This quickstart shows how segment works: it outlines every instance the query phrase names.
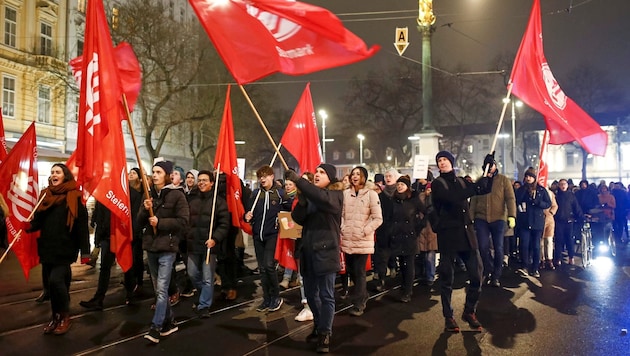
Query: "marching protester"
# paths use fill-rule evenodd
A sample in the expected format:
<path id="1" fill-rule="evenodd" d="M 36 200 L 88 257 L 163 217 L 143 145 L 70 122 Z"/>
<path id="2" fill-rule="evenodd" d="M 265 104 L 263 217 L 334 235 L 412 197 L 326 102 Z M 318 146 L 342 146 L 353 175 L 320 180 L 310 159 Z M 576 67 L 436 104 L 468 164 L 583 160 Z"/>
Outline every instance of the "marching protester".
<path id="1" fill-rule="evenodd" d="M 419 252 L 415 260 L 415 274 L 420 283 L 424 285 L 433 286 L 436 273 L 436 254 L 438 249 L 437 240 L 437 235 L 432 228 L 427 215 L 430 207 L 432 209 L 431 187 L 431 183 L 434 179 L 432 172 L 428 170 L 426 179 L 418 179 L 418 193 L 422 215 L 421 222 L 422 229 L 420 232 L 418 240 L 418 248 Z"/>
<path id="2" fill-rule="evenodd" d="M 445 320 L 445 331 L 452 332 L 459 332 L 459 327 L 453 316 L 454 312 L 451 301 L 457 256 L 462 259 L 466 266 L 469 283 L 466 290 L 466 297 L 462 319 L 468 323 L 473 328 L 478 329 L 482 327 L 476 316 L 476 310 L 481 290 L 483 267 L 478 248 L 477 238 L 475 234 L 469 212 L 468 199 L 475 195 L 481 195 L 490 193 L 493 183 L 493 178 L 497 173 L 496 165 L 493 155 L 487 155 L 482 168 L 489 166 L 487 176 L 480 178 L 475 184 L 455 175 L 454 166 L 455 158 L 449 151 L 440 151 L 436 156 L 436 163 L 440 172 L 440 176 L 434 180 L 431 186 L 432 190 L 432 198 L 436 219 L 432 219 L 431 224 L 438 237 L 438 249 L 440 253 L 440 262 L 438 268 L 443 316 Z"/>
<path id="3" fill-rule="evenodd" d="M 343 183 L 338 182 L 336 176 L 336 168 L 330 164 L 322 163 L 317 167 L 314 177 L 314 183 L 310 183 L 305 178 L 300 178 L 294 171 L 288 170 L 285 174 L 285 178 L 295 182 L 300 192 L 298 203 L 293 210 L 291 215 L 295 222 L 303 226 L 301 242 L 298 254 L 300 258 L 300 270 L 303 277 L 304 287 L 308 303 L 313 315 L 314 327 L 312 332 L 307 337 L 307 342 L 317 341 L 316 351 L 320 353 L 329 353 L 335 308 L 334 287 L 336 274 L 340 269 L 340 253 L 339 244 L 341 232 L 341 220 L 343 205 Z"/>
<path id="4" fill-rule="evenodd" d="M 195 312 L 202 317 L 209 317 L 214 295 L 214 275 L 217 264 L 217 255 L 221 254 L 222 248 L 226 241 L 231 222 L 226 201 L 221 197 L 215 198 L 214 190 L 215 178 L 213 173 L 207 170 L 200 170 L 197 176 L 198 189 L 192 190 L 188 197 L 188 201 L 190 212 L 190 217 L 186 239 L 188 252 L 187 271 L 192 283 L 199 293 L 198 303 L 194 306 Z M 210 255 L 206 256 L 209 251 Z"/>
<path id="5" fill-rule="evenodd" d="M 217 265 L 216 272 L 219 276 L 221 281 L 221 295 L 223 299 L 231 301 L 237 299 L 237 292 L 236 288 L 239 262 L 238 262 L 236 242 L 240 233 L 242 239 L 241 229 L 239 227 L 232 225 L 232 213 L 228 211 L 228 232 L 224 240 L 216 247 L 217 259 Z M 218 181 L 214 184 L 218 184 L 218 197 L 227 202 L 227 183 L 225 174 L 219 174 Z M 244 194 L 243 199 L 248 198 Z M 240 186 L 243 188 L 242 181 Z"/>
<path id="6" fill-rule="evenodd" d="M 178 189 L 171 184 L 170 175 L 173 170 L 173 164 L 169 161 L 161 161 L 154 164 L 152 172 L 153 189 L 151 191 L 151 199 L 145 199 L 143 203 L 144 208 L 139 211 L 137 219 L 142 225 L 144 230 L 143 237 L 143 249 L 147 251 L 149 269 L 153 283 L 156 297 L 155 310 L 150 329 L 144 337 L 154 343 L 159 343 L 161 337 L 170 335 L 178 330 L 169 300 L 168 289 L 175 260 L 179 247 L 179 241 L 184 238 L 184 234 L 189 220 L 189 207 L 182 189 Z M 151 208 L 154 215 L 150 216 Z"/>
<path id="7" fill-rule="evenodd" d="M 77 188 L 77 184 L 71 172 L 65 164 L 57 163 L 52 166 L 49 181 L 50 185 L 40 193 L 41 204 L 37 209 L 28 231 L 40 231 L 40 236 L 37 240 L 38 253 L 42 267 L 45 286 L 49 293 L 52 312 L 52 318 L 44 329 L 44 334 L 62 335 L 68 331 L 71 325 L 69 310 L 70 295 L 69 291 L 72 274 L 70 265 L 77 260 L 77 253 L 81 252 L 81 263 L 87 262 L 89 254 L 88 212 L 81 199 L 81 193 Z"/>
<path id="8" fill-rule="evenodd" d="M 132 229 L 133 233 L 132 244 L 132 258 L 133 262 L 131 274 L 136 286 L 132 299 L 141 295 L 142 289 L 144 282 L 144 261 L 142 245 L 142 227 L 136 218 L 138 213 L 142 207 L 145 191 L 141 177 L 141 172 L 139 168 L 135 167 L 129 171 L 129 188 L 130 205 L 132 217 Z"/>
<path id="9" fill-rule="evenodd" d="M 550 270 L 556 269 L 553 263 L 554 259 L 554 250 L 555 222 L 554 216 L 557 214 L 558 206 L 555 195 L 549 188 L 545 188 L 550 198 L 551 203 L 550 208 L 544 209 L 545 221 L 541 245 L 541 263 L 543 268 Z"/>
<path id="10" fill-rule="evenodd" d="M 557 206 L 557 210 L 554 216 L 555 224 L 555 254 L 554 259 L 557 265 L 561 264 L 563 250 L 566 247 L 569 259 L 569 266 L 574 264 L 574 257 L 573 238 L 574 224 L 580 225 L 583 220 L 583 213 L 577 200 L 573 192 L 568 189 L 568 183 L 566 179 L 560 179 L 558 183 L 558 190 L 555 195 Z"/>
<path id="11" fill-rule="evenodd" d="M 377 193 L 372 189 L 373 183 L 367 181 L 368 171 L 363 167 L 359 166 L 352 169 L 350 176 L 350 188 L 344 190 L 343 209 L 341 231 L 341 250 L 345 254 L 346 268 L 354 284 L 354 288 L 350 298 L 353 305 L 349 312 L 351 316 L 361 316 L 364 311 L 368 297 L 365 272 L 368 256 L 374 253 L 375 230 L 382 224 L 382 213 L 379 199 Z"/>
<path id="12" fill-rule="evenodd" d="M 188 195 L 192 190 L 197 189 L 197 180 L 199 172 L 198 170 L 192 169 L 186 173 L 185 178 L 184 192 Z"/>

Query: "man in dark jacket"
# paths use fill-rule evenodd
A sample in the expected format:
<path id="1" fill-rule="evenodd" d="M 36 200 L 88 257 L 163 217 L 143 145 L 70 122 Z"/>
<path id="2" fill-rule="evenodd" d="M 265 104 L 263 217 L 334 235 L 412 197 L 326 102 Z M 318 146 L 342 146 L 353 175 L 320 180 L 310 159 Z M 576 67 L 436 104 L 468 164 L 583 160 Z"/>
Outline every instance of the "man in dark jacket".
<path id="1" fill-rule="evenodd" d="M 341 219 L 343 204 L 343 183 L 338 182 L 336 178 L 336 168 L 332 165 L 324 163 L 317 167 L 314 178 L 314 185 L 291 170 L 287 171 L 285 178 L 295 182 L 299 191 L 298 202 L 292 212 L 292 218 L 299 224 L 303 226 L 300 250 L 296 254 L 300 259 L 300 271 L 303 277 L 304 286 L 306 297 L 314 318 L 314 330 L 306 339 L 310 342 L 317 340 L 317 353 L 329 353 L 330 339 L 335 309 L 334 286 L 336 273 L 340 270 L 340 251 L 339 247 Z"/>
<path id="2" fill-rule="evenodd" d="M 569 185 L 567 179 L 560 179 L 558 185 L 559 188 L 556 194 L 556 200 L 558 208 L 554 216 L 555 224 L 554 237 L 555 235 L 554 258 L 556 266 L 560 265 L 564 248 L 566 247 L 568 254 L 570 266 L 574 263 L 573 232 L 575 230 L 573 226 L 575 221 L 581 221 L 583 217 L 583 212 L 573 192 L 568 189 Z"/>
<path id="3" fill-rule="evenodd" d="M 215 183 L 214 173 L 202 169 L 197 176 L 198 189 L 190 190 L 189 197 L 190 218 L 186 240 L 188 253 L 187 272 L 194 286 L 199 292 L 199 299 L 194 311 L 202 317 L 209 317 L 210 307 L 213 301 L 214 287 L 214 272 L 216 268 L 218 251 L 226 239 L 230 224 L 227 202 L 221 197 L 214 198 L 213 187 Z"/>
<path id="4" fill-rule="evenodd" d="M 279 283 L 276 271 L 274 258 L 279 229 L 277 216 L 280 211 L 291 211 L 291 205 L 285 193 L 275 185 L 274 170 L 269 166 L 263 166 L 256 172 L 261 188 L 254 191 L 246 208 L 245 221 L 252 224 L 254 246 L 257 262 L 259 267 L 263 292 L 263 302 L 255 309 L 260 312 L 278 311 L 283 303 L 283 299 L 279 295 Z"/>
<path id="5" fill-rule="evenodd" d="M 469 213 L 468 198 L 477 195 L 489 194 L 492 188 L 492 177 L 497 173 L 493 155 L 487 155 L 484 165 L 490 166 L 486 177 L 480 178 L 476 183 L 467 181 L 460 177 L 456 177 L 453 167 L 454 163 L 454 156 L 449 151 L 440 151 L 436 156 L 436 162 L 441 174 L 432 184 L 432 193 L 433 205 L 439 219 L 437 224 L 433 227 L 438 237 L 438 249 L 440 253 L 439 272 L 439 278 L 441 286 L 441 299 L 446 332 L 459 332 L 459 327 L 453 317 L 454 312 L 452 306 L 451 301 L 456 261 L 458 257 L 464 261 L 470 282 L 466 291 L 466 300 L 462 317 L 472 328 L 481 329 L 481 325 L 476 317 L 476 309 L 481 290 L 483 266 L 478 247 L 477 239 Z"/>

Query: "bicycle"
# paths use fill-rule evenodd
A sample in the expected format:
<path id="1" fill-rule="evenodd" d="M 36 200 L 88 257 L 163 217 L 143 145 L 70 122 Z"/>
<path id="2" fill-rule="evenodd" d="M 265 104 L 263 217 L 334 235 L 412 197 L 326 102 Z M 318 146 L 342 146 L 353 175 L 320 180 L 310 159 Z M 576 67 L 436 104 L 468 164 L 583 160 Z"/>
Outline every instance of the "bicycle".
<path id="1" fill-rule="evenodd" d="M 591 223 L 591 219 L 587 217 L 584 221 L 581 230 L 581 238 L 579 246 L 579 252 L 578 252 L 581 256 L 582 266 L 585 270 L 591 263 L 593 258 L 593 251 L 594 249 L 592 239 L 592 233 L 590 223 Z"/>

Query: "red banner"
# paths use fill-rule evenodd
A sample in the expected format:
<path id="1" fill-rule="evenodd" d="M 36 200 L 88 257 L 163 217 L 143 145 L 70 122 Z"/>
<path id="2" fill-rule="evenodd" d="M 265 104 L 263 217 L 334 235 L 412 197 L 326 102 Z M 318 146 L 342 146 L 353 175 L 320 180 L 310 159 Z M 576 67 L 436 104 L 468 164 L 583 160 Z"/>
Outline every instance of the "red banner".
<path id="1" fill-rule="evenodd" d="M 377 52 L 380 47 L 376 46 L 369 49 L 361 39 L 345 28 L 339 19 L 328 10 L 302 2 L 283 0 L 231 0 L 211 2 L 204 0 L 189 0 L 199 19 L 224 62 L 238 83 L 245 84 L 278 72 L 291 75 L 300 75 L 349 64 L 369 58 Z"/>
<path id="2" fill-rule="evenodd" d="M 287 238 L 278 238 L 277 240 L 275 253 L 274 255 L 274 259 L 277 260 L 280 265 L 284 267 L 292 270 L 297 271 L 298 268 L 294 256 L 295 244 L 295 240 Z"/>
<path id="3" fill-rule="evenodd" d="M 5 132 L 3 122 L 2 109 L 0 106 L 0 164 L 4 161 L 7 155 L 7 148 Z"/>
<path id="4" fill-rule="evenodd" d="M 544 54 L 540 7 L 539 0 L 535 0 L 533 6 L 528 25 L 515 60 L 508 86 L 512 86 L 512 93 L 544 116 L 550 138 L 549 144 L 562 144 L 577 141 L 587 152 L 597 155 L 604 156 L 607 148 L 608 136 L 595 121 L 563 92 L 551 71 Z"/>
<path id="5" fill-rule="evenodd" d="M 547 182 L 548 184 L 548 166 L 546 162 L 547 161 L 547 157 L 549 138 L 548 132 L 546 129 L 543 138 L 543 140 L 540 151 L 540 158 L 538 172 L 537 181 L 540 185 L 544 187 L 548 187 Z"/>

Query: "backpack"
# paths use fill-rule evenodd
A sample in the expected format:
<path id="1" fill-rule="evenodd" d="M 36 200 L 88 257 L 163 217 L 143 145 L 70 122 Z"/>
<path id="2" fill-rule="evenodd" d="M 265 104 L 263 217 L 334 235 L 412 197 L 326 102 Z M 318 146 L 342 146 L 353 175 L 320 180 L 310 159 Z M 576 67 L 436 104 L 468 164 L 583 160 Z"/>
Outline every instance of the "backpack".
<path id="1" fill-rule="evenodd" d="M 440 212 L 434 205 L 432 199 L 432 194 L 430 194 L 426 200 L 427 211 L 426 215 L 428 220 L 431 225 L 433 231 L 436 232 L 439 230 L 440 220 L 439 216 Z M 438 180 L 440 183 L 447 191 L 449 187 L 442 177 L 437 177 L 432 183 L 433 186 Z M 466 183 L 462 177 L 456 177 L 457 180 L 463 188 L 466 188 Z"/>

